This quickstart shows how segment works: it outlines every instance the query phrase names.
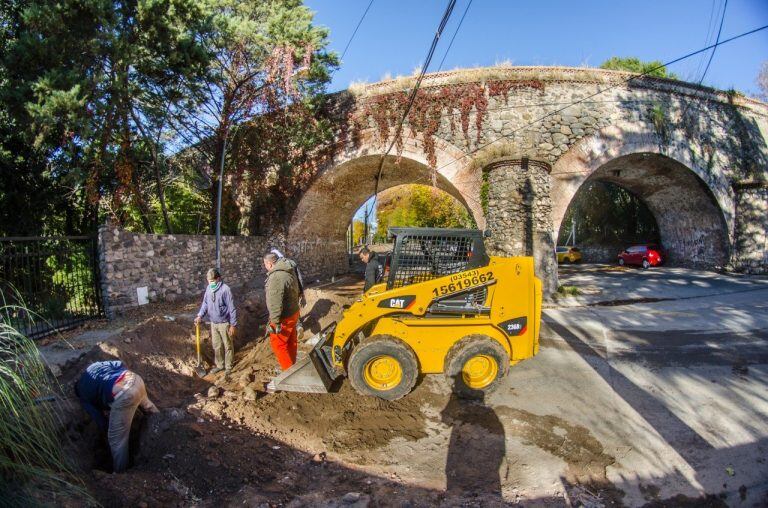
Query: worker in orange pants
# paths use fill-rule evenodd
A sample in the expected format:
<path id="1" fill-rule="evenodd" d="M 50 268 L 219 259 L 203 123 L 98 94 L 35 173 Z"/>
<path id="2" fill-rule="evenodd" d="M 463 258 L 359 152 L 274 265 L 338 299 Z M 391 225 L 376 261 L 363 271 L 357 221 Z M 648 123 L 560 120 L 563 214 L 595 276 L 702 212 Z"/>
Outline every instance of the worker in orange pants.
<path id="1" fill-rule="evenodd" d="M 286 370 L 295 363 L 297 350 L 297 324 L 299 317 L 299 284 L 294 268 L 286 258 L 281 258 L 271 251 L 264 256 L 263 261 L 267 274 L 265 285 L 266 304 L 269 315 L 269 321 L 267 329 L 273 351 L 280 365 L 281 369 Z"/>
<path id="2" fill-rule="evenodd" d="M 286 318 L 280 320 L 279 324 L 275 327 L 270 323 L 269 327 L 270 345 L 282 370 L 285 370 L 292 366 L 296 361 L 298 343 L 296 327 L 299 319 L 299 312 L 296 313 Z"/>

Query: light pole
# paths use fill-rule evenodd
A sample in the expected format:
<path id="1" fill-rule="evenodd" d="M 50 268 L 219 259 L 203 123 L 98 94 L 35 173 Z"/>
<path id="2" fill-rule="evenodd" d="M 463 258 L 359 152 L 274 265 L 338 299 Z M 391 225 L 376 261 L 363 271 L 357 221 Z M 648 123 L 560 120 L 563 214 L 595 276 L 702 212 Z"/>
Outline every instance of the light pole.
<path id="1" fill-rule="evenodd" d="M 217 195 L 218 193 L 217 204 L 215 239 L 216 259 L 216 268 L 221 271 L 221 251 L 220 247 L 221 239 L 221 212 L 222 204 L 223 182 L 223 177 L 226 154 L 229 129 L 227 126 L 224 133 L 220 163 L 220 168 Z"/>

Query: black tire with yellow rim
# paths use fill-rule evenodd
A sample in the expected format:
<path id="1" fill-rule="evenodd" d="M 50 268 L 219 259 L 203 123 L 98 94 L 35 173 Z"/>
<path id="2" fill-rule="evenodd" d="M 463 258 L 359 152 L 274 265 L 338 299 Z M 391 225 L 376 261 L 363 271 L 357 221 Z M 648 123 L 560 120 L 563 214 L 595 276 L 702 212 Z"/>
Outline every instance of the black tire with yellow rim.
<path id="1" fill-rule="evenodd" d="M 509 356 L 506 350 L 499 342 L 488 336 L 478 334 L 466 336 L 453 345 L 446 356 L 444 372 L 455 393 L 464 398 L 480 398 L 496 389 L 509 371 Z"/>
<path id="2" fill-rule="evenodd" d="M 347 367 L 348 377 L 354 389 L 360 394 L 374 396 L 387 400 L 397 400 L 408 394 L 414 388 L 419 372 L 418 362 L 415 354 L 407 344 L 394 336 L 384 335 L 375 335 L 365 339 L 355 347 L 350 357 Z"/>

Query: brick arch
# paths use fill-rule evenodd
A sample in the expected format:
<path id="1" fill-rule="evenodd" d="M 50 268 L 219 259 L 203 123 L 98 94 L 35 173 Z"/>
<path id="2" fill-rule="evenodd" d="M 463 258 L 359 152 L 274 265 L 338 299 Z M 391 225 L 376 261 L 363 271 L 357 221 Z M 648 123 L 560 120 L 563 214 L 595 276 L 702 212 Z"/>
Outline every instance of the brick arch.
<path id="1" fill-rule="evenodd" d="M 289 240 L 301 237 L 324 237 L 328 234 L 344 233 L 353 214 L 374 192 L 376 174 L 382 151 L 381 147 L 369 140 L 360 143 L 356 148 L 345 152 L 323 168 L 310 186 L 304 193 L 291 218 L 288 233 Z M 479 184 L 481 180 L 469 167 L 463 152 L 440 140 L 436 149 L 438 172 L 434 181 L 436 187 L 448 193 L 465 205 L 480 226 L 485 222 L 481 204 Z M 433 185 L 433 170 L 428 166 L 421 140 L 408 138 L 399 157 L 395 155 L 388 155 L 385 160 L 379 190 L 411 183 Z M 319 212 L 333 207 L 333 213 L 321 217 Z M 458 159 L 458 163 L 448 164 Z"/>
<path id="2" fill-rule="evenodd" d="M 576 144 L 552 167 L 553 232 L 556 236 L 569 205 L 583 184 L 593 180 L 607 181 L 625 188 L 639 197 L 649 208 L 658 223 L 662 242 L 669 252 L 670 262 L 705 266 L 724 266 L 729 260 L 734 228 L 735 211 L 733 191 L 721 168 L 705 168 L 691 155 L 703 152 L 692 141 L 682 136 L 674 136 L 677 142 L 663 145 L 652 131 L 625 124 L 609 126 Z"/>
<path id="3" fill-rule="evenodd" d="M 328 253 L 328 262 L 309 271 L 319 273 L 342 273 L 346 271 L 346 232 L 353 215 L 374 193 L 375 178 L 382 151 L 376 144 L 363 142 L 357 148 L 347 151 L 322 170 L 301 198 L 292 215 L 288 229 L 287 243 L 292 250 L 291 255 L 310 264 L 317 256 L 308 254 L 319 249 Z M 425 185 L 432 185 L 454 197 L 468 209 L 478 225 L 483 226 L 485 221 L 480 200 L 480 186 L 467 176 L 467 168 L 461 164 L 445 164 L 461 157 L 462 153 L 446 143 L 437 143 L 437 167 L 446 166 L 444 171 L 434 172 L 427 164 L 423 149 L 419 140 L 407 139 L 400 158 L 395 155 L 387 155 L 378 191 L 402 185 L 417 183 Z M 337 263 L 338 259 L 344 259 L 343 263 Z"/>

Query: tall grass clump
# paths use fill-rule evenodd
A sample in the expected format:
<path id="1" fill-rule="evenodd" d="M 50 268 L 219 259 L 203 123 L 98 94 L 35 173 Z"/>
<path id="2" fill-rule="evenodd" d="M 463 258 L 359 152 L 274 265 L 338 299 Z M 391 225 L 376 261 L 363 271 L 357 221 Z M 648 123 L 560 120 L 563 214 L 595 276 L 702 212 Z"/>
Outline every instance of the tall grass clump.
<path id="1" fill-rule="evenodd" d="M 58 405 L 62 399 L 58 385 L 52 380 L 36 346 L 21 330 L 17 317 L 12 321 L 12 316 L 24 315 L 31 316 L 23 304 L 8 303 L 7 294 L 0 288 L 0 506 L 30 506 L 54 503 L 61 496 L 73 496 L 85 504 L 92 504 L 91 499 L 84 490 L 68 461 L 59 435 L 60 423 L 57 413 Z M 51 396 L 56 397 L 52 402 L 43 400 Z M 14 302 L 22 301 L 18 295 L 14 295 Z"/>

